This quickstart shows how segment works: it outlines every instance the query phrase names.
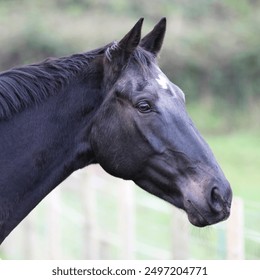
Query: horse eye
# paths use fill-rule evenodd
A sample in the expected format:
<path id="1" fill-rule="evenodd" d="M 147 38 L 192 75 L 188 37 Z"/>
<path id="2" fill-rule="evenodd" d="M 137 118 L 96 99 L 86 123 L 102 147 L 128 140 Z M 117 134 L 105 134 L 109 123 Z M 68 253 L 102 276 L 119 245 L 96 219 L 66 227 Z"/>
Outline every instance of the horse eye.
<path id="1" fill-rule="evenodd" d="M 150 105 L 147 101 L 139 101 L 141 102 L 137 103 L 136 108 L 142 113 L 147 113 L 152 111 L 152 109 Z"/>

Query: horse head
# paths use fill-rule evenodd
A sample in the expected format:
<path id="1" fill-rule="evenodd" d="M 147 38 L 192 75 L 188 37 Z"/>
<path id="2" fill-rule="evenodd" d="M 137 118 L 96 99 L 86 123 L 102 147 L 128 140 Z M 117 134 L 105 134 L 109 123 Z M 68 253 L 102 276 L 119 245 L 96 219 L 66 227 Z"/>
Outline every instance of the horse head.
<path id="1" fill-rule="evenodd" d="M 232 196 L 232 192 L 229 184 L 209 147 L 196 128 L 187 113 L 185 106 L 185 96 L 182 90 L 168 79 L 158 66 L 156 58 L 161 49 L 166 29 L 166 21 L 164 17 L 154 28 L 151 32 L 141 39 L 142 18 L 140 19 L 132 29 L 123 39 L 108 46 L 103 61 L 104 72 L 103 81 L 103 91 L 104 99 L 94 119 L 91 134 L 91 144 L 96 160 L 108 173 L 121 178 L 134 181 L 140 187 L 182 209 L 186 212 L 191 223 L 200 227 L 216 223 L 229 217 Z"/>

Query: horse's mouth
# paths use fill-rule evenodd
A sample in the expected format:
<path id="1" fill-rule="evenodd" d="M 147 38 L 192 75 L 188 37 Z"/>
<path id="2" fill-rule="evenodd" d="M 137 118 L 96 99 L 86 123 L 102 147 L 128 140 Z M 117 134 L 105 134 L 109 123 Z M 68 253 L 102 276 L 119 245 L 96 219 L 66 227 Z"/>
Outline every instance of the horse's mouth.
<path id="1" fill-rule="evenodd" d="M 223 207 L 222 211 L 218 212 L 219 213 L 213 212 L 209 209 L 204 209 L 195 205 L 192 201 L 188 199 L 184 202 L 179 199 L 178 200 L 175 196 L 174 198 L 168 195 L 166 195 L 162 198 L 171 204 L 185 211 L 191 224 L 197 227 L 203 227 L 207 226 L 212 225 L 225 220 L 229 217 L 230 213 L 230 204 L 227 204 L 223 205 Z"/>
<path id="2" fill-rule="evenodd" d="M 230 213 L 230 208 L 231 207 L 227 206 L 220 213 L 216 214 L 210 213 L 207 211 L 203 211 L 203 209 L 199 209 L 193 204 L 191 200 L 187 200 L 187 204 L 189 205 L 185 210 L 188 216 L 188 218 L 191 224 L 198 227 L 203 227 L 217 223 L 225 220 L 229 217 Z"/>
<path id="3" fill-rule="evenodd" d="M 164 196 L 163 199 L 167 201 L 173 205 L 179 208 L 184 210 L 187 214 L 189 220 L 192 225 L 199 227 L 204 227 L 206 226 L 214 223 L 210 222 L 202 211 L 198 210 L 198 208 L 190 201 L 192 200 L 186 200 L 186 203 L 180 202 L 181 201 L 180 199 L 176 199 L 176 197 L 172 197 L 168 195 L 166 196 Z"/>
<path id="4" fill-rule="evenodd" d="M 187 215 L 188 215 L 189 222 L 195 226 L 200 227 L 204 227 L 211 224 L 203 214 L 204 213 L 200 213 L 202 212 L 196 208 L 190 200 L 187 200 L 188 203 L 190 207 L 187 209 L 186 210 Z"/>
<path id="5" fill-rule="evenodd" d="M 199 197 L 195 197 L 193 200 L 190 193 L 186 194 L 179 191 L 175 189 L 175 191 L 170 193 L 168 192 L 159 192 L 161 193 L 154 192 L 152 187 L 148 187 L 150 184 L 145 184 L 141 181 L 136 180 L 135 183 L 147 191 L 157 196 L 180 209 L 184 210 L 187 214 L 189 220 L 191 224 L 197 227 L 203 227 L 207 226 L 212 225 L 225 220 L 229 217 L 230 213 L 231 201 L 232 197 L 231 194 L 227 193 L 226 197 L 222 196 L 219 191 L 215 191 L 215 187 L 212 188 L 208 196 L 204 194 Z"/>

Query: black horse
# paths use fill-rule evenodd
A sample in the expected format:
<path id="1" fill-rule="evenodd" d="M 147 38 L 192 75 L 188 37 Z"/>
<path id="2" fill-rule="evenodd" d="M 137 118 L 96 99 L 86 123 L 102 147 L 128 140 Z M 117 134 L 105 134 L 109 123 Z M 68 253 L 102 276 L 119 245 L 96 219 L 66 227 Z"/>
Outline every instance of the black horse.
<path id="1" fill-rule="evenodd" d="M 230 186 L 214 157 L 210 149 L 194 126 L 185 109 L 185 96 L 181 89 L 167 79 L 157 65 L 156 58 L 162 46 L 166 28 L 166 20 L 164 17 L 147 36 L 141 39 L 141 30 L 143 19 L 140 19 L 127 35 L 121 41 L 111 43 L 101 48 L 89 52 L 56 59 L 49 59 L 37 64 L 16 68 L 0 73 L 0 243 L 45 196 L 74 171 L 93 163 L 99 163 L 109 174 L 128 180 L 132 180 L 143 189 L 185 210 L 191 223 L 200 227 L 219 222 L 229 217 L 232 194 Z"/>

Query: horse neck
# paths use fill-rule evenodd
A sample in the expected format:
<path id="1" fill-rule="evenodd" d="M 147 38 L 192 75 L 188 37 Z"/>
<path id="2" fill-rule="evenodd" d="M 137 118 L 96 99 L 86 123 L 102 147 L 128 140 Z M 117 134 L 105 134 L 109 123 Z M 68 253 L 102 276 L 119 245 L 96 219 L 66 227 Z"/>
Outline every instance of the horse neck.
<path id="1" fill-rule="evenodd" d="M 97 81 L 100 78 L 96 77 L 95 81 L 91 80 L 82 80 L 71 82 L 58 94 L 48 97 L 42 104 L 31 107 L 24 111 L 13 116 L 13 118 L 4 122 L 0 122 L 0 152 L 1 156 L 0 165 L 0 244 L 12 230 L 45 196 L 74 171 L 87 165 L 95 161 L 88 139 L 91 126 L 92 119 L 99 106 L 101 99 Z"/>

